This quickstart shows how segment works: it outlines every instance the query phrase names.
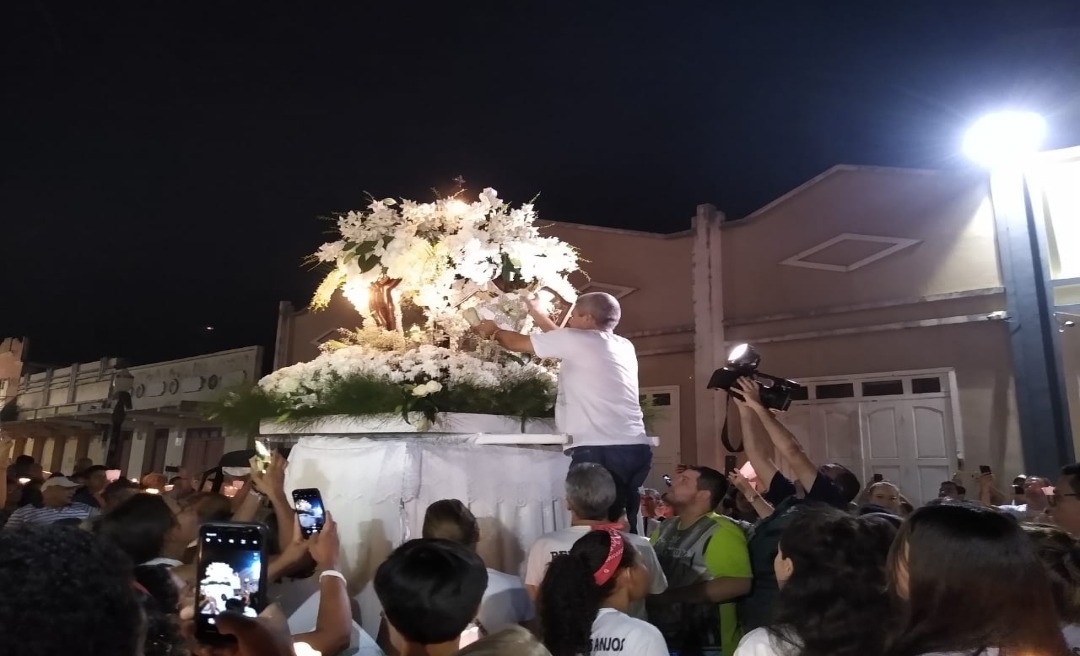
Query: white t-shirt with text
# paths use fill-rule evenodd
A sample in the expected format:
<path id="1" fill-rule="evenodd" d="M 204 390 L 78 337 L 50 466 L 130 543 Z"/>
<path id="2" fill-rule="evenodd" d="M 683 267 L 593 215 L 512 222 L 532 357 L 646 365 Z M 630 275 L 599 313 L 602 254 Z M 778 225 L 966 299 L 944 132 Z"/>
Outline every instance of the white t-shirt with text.
<path id="1" fill-rule="evenodd" d="M 530 337 L 535 354 L 542 358 L 557 358 L 561 360 L 558 378 L 558 394 L 555 411 L 557 430 L 572 437 L 572 446 L 652 445 L 645 431 L 639 397 L 638 364 L 635 348 L 629 340 L 607 331 L 561 328 L 542 333 L 533 333 Z"/>
<path id="2" fill-rule="evenodd" d="M 535 542 L 530 550 L 526 565 L 525 584 L 539 588 L 548 566 L 555 555 L 567 553 L 578 540 L 593 530 L 591 526 L 571 526 L 542 536 Z M 639 535 L 623 533 L 624 537 L 635 549 L 650 573 L 650 594 L 660 594 L 667 590 L 668 585 L 666 577 L 650 541 Z M 637 618 L 646 619 L 644 600 L 632 603 L 630 615 Z"/>
<path id="3" fill-rule="evenodd" d="M 479 622 L 490 635 L 510 627 L 534 619 L 535 614 L 533 604 L 520 577 L 515 576 L 488 568 L 488 583 L 478 613 Z"/>
<path id="4" fill-rule="evenodd" d="M 595 656 L 605 655 L 618 656 L 668 656 L 669 654 L 664 638 L 658 629 L 644 621 L 610 608 L 601 608 L 593 624 L 591 635 L 593 647 L 591 654 Z"/>

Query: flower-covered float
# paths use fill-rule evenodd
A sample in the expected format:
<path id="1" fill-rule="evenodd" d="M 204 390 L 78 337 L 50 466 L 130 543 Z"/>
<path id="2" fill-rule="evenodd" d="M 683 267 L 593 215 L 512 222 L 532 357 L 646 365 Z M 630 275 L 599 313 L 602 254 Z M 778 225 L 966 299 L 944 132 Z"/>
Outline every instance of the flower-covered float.
<path id="1" fill-rule="evenodd" d="M 471 203 L 460 194 L 428 203 L 375 199 L 365 211 L 345 213 L 336 219 L 338 239 L 322 246 L 311 259 L 329 271 L 313 297 L 313 309 L 323 308 L 338 291 L 358 310 L 357 327 L 349 326 L 313 360 L 278 369 L 250 388 L 232 391 L 216 410 L 218 420 L 234 429 L 256 431 L 270 444 L 291 444 L 286 489 L 317 487 L 337 523 L 343 546 L 340 566 L 354 587 L 364 629 L 373 634 L 378 629 L 379 606 L 367 583 L 390 549 L 420 533 L 424 512 L 430 502 L 447 498 L 462 499 L 479 519 L 482 535 L 479 551 L 489 566 L 511 572 L 518 569 L 528 548 L 541 534 L 567 526 L 562 487 L 570 459 L 562 452 L 570 437 L 557 434 L 551 419 L 556 393 L 557 364 L 506 353 L 496 343 L 476 337 L 468 319 L 490 318 L 509 328 L 528 333 L 533 327 L 521 294 L 536 294 L 557 321 L 562 319 L 577 296 L 567 277 L 579 267 L 575 250 L 564 242 L 540 233 L 532 204 L 513 208 L 487 188 Z"/>
<path id="2" fill-rule="evenodd" d="M 493 433 L 552 432 L 551 417 L 555 396 L 557 363 L 530 360 L 507 352 L 469 332 L 468 314 L 490 318 L 513 330 L 528 332 L 533 325 L 520 295 L 533 294 L 554 313 L 565 312 L 577 294 L 566 277 L 578 268 L 576 251 L 561 240 L 540 234 L 532 204 L 514 208 L 500 199 L 494 189 L 485 189 L 474 203 L 466 202 L 458 195 L 428 203 L 389 199 L 372 201 L 366 211 L 345 213 L 337 218 L 338 239 L 321 246 L 311 260 L 330 269 L 312 300 L 312 309 L 323 309 L 339 289 L 358 311 L 359 329 L 343 329 L 340 338 L 327 342 L 317 359 L 276 370 L 250 389 L 233 391 L 216 411 L 217 418 L 234 429 L 252 430 L 258 424 L 261 434 L 324 432 L 331 424 L 362 432 L 474 432 Z"/>

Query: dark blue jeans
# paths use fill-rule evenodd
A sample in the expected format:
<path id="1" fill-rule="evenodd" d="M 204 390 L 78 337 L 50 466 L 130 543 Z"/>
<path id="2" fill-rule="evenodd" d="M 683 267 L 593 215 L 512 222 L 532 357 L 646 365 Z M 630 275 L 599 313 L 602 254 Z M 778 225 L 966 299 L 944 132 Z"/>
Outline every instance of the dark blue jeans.
<path id="1" fill-rule="evenodd" d="M 571 449 L 572 465 L 582 463 L 598 463 L 611 473 L 616 485 L 616 500 L 609 514 L 609 519 L 616 522 L 625 512 L 631 533 L 639 533 L 637 524 L 640 502 L 639 490 L 644 483 L 651 469 L 652 457 L 652 448 L 647 445 L 617 445 L 613 446 L 584 446 Z"/>

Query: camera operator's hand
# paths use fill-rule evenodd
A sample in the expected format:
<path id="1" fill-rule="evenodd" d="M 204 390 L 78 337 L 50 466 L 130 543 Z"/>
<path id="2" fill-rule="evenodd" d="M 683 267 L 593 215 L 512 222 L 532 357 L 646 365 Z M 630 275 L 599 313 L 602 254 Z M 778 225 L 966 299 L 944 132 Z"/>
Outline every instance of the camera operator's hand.
<path id="1" fill-rule="evenodd" d="M 736 381 L 735 390 L 744 398 L 741 400 L 733 395 L 733 397 L 738 407 L 747 407 L 757 412 L 765 409 L 761 401 L 759 386 L 755 380 L 745 377 L 741 377 Z"/>

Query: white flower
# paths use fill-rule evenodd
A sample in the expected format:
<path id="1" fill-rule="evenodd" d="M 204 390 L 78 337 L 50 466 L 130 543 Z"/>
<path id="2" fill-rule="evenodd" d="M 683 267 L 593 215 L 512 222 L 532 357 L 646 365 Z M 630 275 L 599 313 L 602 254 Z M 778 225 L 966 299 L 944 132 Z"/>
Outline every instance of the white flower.
<path id="1" fill-rule="evenodd" d="M 437 381 L 433 380 L 417 386 L 413 389 L 412 393 L 414 396 L 421 397 L 436 393 L 442 390 L 443 386 Z"/>

